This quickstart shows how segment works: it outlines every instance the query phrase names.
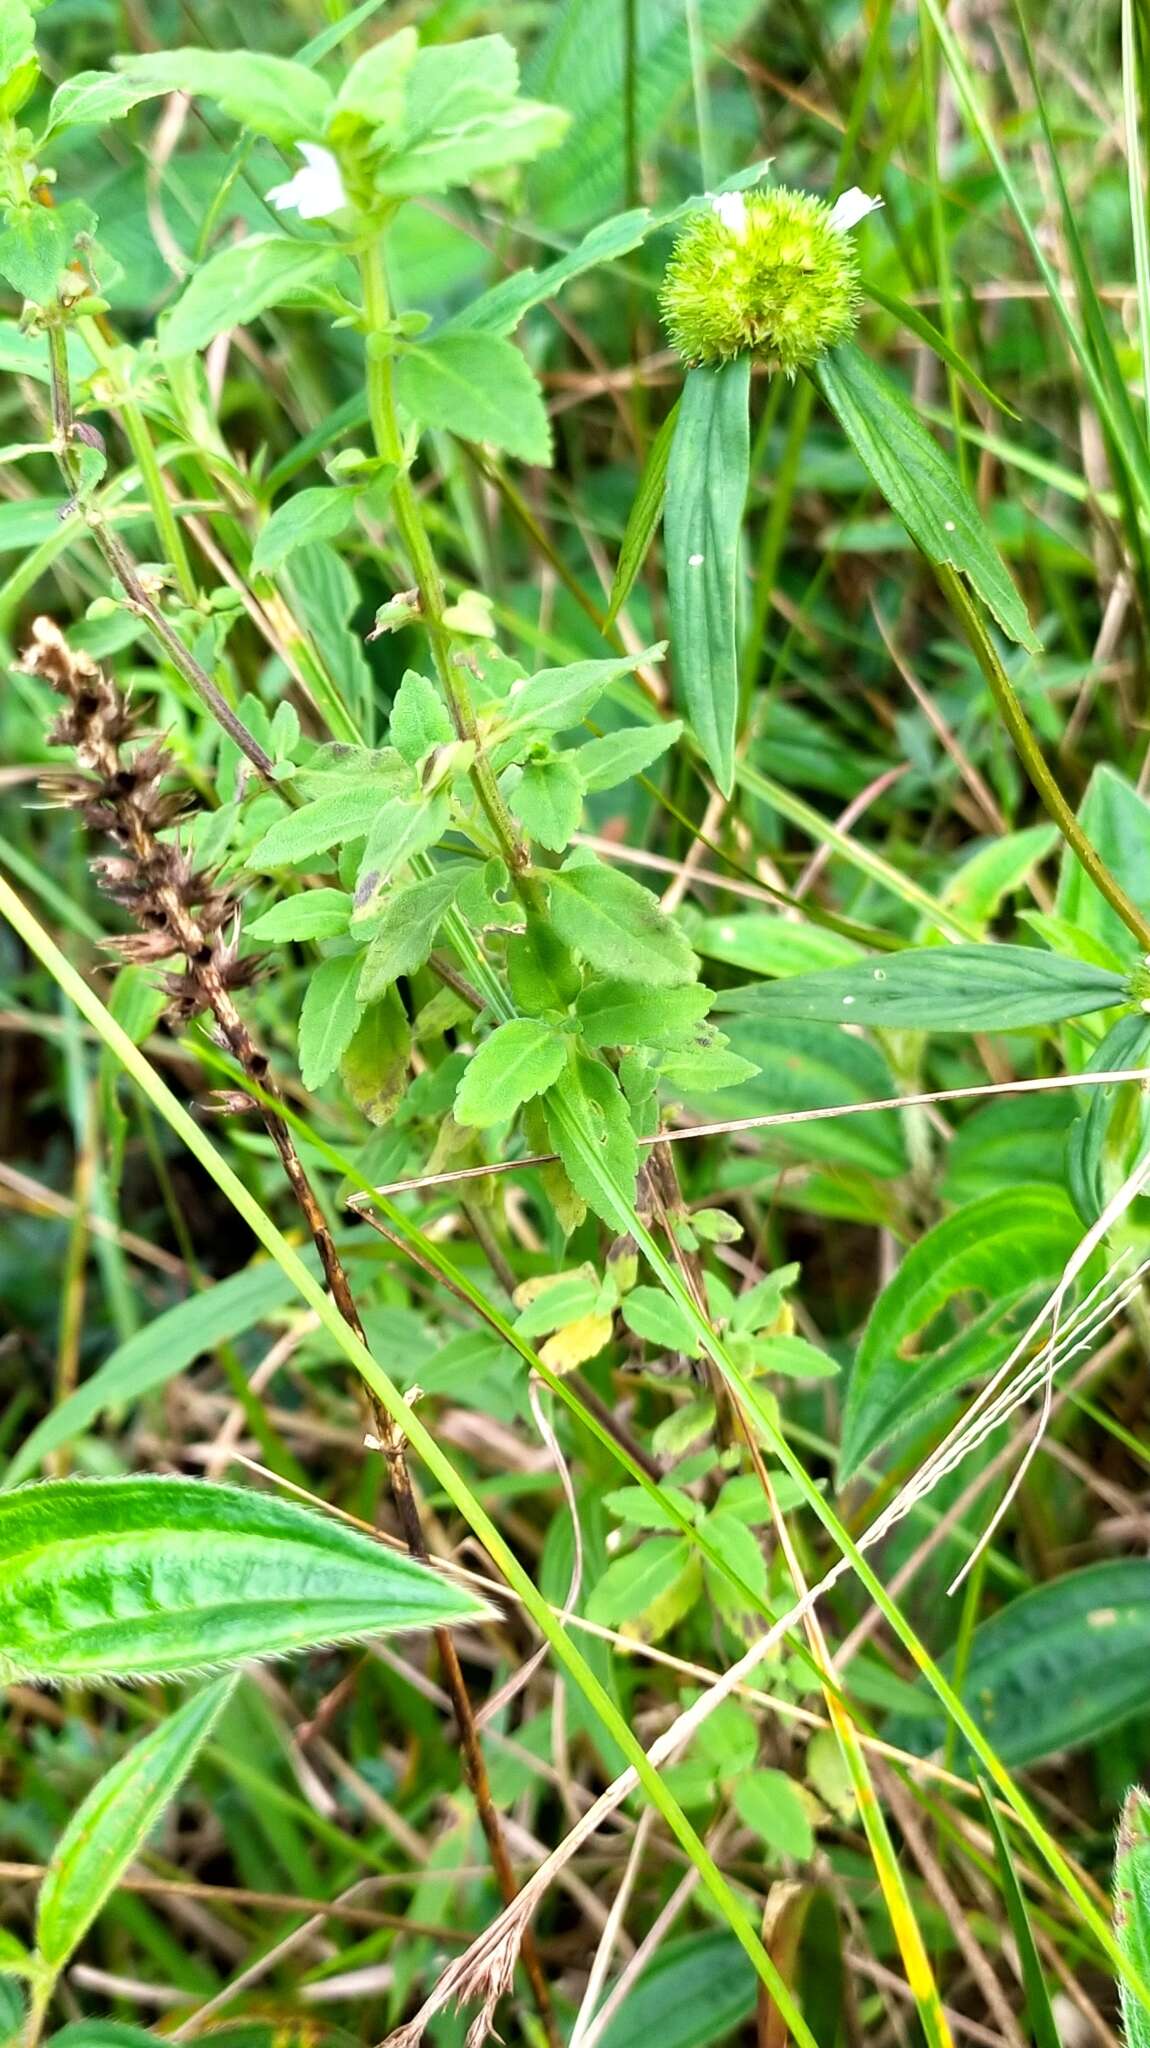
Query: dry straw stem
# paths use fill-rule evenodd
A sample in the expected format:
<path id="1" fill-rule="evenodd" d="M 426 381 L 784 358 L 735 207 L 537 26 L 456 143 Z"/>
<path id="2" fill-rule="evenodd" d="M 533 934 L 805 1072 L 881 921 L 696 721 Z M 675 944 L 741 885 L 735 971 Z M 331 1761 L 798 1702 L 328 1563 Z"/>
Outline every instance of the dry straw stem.
<path id="1" fill-rule="evenodd" d="M 164 837 L 185 813 L 185 798 L 165 788 L 175 764 L 162 742 L 141 740 L 139 714 L 90 658 L 71 649 L 52 620 L 39 618 L 22 664 L 26 672 L 46 680 L 68 703 L 49 740 L 75 750 L 83 776 L 58 775 L 51 786 L 94 829 L 109 834 L 119 849 L 118 856 L 96 863 L 101 885 L 143 927 L 139 933 L 105 943 L 127 960 L 151 964 L 182 957 L 183 971 L 164 976 L 170 1011 L 177 1020 L 210 1012 L 220 1039 L 254 1087 L 255 1094 L 227 1104 L 240 1109 L 258 1108 L 316 1247 L 332 1298 L 348 1326 L 363 1343 L 366 1337 L 347 1275 L 287 1122 L 278 1111 L 279 1095 L 267 1061 L 238 1010 L 232 992 L 254 980 L 261 962 L 238 952 L 238 920 L 230 940 L 222 935 L 234 905 L 210 874 L 195 868 L 175 838 Z M 460 1735 L 465 1770 L 504 1902 L 516 1897 L 516 1880 L 491 1791 L 470 1699 L 452 1635 L 441 1628 L 436 1641 Z M 392 1494 L 407 1550 L 424 1562 L 429 1556 L 401 1431 L 384 1408 L 372 1399 L 375 1436 L 386 1458 Z M 533 1938 L 525 1946 L 523 1960 L 537 2008 L 553 2044 L 558 2043 L 550 1994 Z"/>

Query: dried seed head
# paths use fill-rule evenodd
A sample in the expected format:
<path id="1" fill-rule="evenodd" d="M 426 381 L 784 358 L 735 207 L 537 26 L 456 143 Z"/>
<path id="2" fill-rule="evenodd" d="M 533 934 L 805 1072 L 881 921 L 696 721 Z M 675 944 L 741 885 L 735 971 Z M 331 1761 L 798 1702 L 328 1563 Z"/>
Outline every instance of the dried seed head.
<path id="1" fill-rule="evenodd" d="M 716 364 L 752 349 L 791 374 L 849 336 L 856 324 L 860 291 L 858 257 L 852 239 L 832 217 L 832 208 L 812 194 L 779 188 L 753 194 L 724 194 L 691 218 L 676 242 L 664 276 L 660 302 L 669 338 L 688 365 Z"/>

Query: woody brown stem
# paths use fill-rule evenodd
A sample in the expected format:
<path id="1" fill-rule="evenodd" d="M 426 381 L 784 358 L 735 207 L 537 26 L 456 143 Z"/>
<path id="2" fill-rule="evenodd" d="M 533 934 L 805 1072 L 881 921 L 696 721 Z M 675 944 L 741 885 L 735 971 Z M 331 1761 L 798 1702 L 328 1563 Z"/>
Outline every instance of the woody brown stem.
<path id="1" fill-rule="evenodd" d="M 179 954 L 185 961 L 184 974 L 167 981 L 178 1014 L 211 1013 L 222 1041 L 253 1087 L 253 1097 L 316 1247 L 328 1287 L 341 1316 L 362 1343 L 366 1338 L 349 1279 L 287 1123 L 277 1107 L 280 1097 L 265 1054 L 258 1048 L 235 1002 L 232 987 L 251 977 L 251 963 L 239 961 L 221 932 L 229 902 L 209 876 L 196 872 L 180 848 L 159 835 L 179 815 L 180 803 L 159 788 L 171 765 L 166 749 L 153 743 L 128 759 L 122 744 L 134 734 L 136 719 L 122 694 L 87 656 L 72 651 L 50 619 L 36 620 L 24 668 L 47 679 L 71 706 L 50 737 L 73 747 L 86 775 L 64 791 L 88 822 L 111 833 L 121 854 L 103 863 L 103 884 L 145 927 L 138 938 L 115 942 L 126 957 L 157 960 Z M 464 1767 L 504 1904 L 510 1904 L 519 1890 L 491 1790 L 467 1685 L 450 1631 L 438 1629 L 435 1640 L 458 1728 Z M 373 1430 L 387 1463 L 392 1498 L 404 1542 L 413 1558 L 430 1561 L 401 1429 L 372 1397 Z M 560 2048 L 549 1989 L 531 1931 L 520 1950 L 534 2000 L 553 2048 Z"/>

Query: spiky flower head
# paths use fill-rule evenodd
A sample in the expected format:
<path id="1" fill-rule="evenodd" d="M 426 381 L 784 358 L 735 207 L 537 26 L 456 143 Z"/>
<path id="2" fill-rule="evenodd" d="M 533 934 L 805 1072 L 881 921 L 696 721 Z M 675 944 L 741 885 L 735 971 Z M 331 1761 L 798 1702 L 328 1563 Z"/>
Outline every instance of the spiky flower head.
<path id="1" fill-rule="evenodd" d="M 791 374 L 849 336 L 856 324 L 860 291 L 858 258 L 849 229 L 878 202 L 852 191 L 832 206 L 811 194 L 781 187 L 759 192 L 722 194 L 690 219 L 674 245 L 659 297 L 665 324 L 673 345 L 689 365 L 716 364 L 751 349 Z"/>

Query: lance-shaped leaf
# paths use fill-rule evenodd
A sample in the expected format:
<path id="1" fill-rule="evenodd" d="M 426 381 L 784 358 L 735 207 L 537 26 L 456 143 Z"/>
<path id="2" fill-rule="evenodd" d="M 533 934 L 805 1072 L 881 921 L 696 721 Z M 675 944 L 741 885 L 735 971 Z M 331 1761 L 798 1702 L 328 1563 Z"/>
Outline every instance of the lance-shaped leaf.
<path id="1" fill-rule="evenodd" d="M 1124 1955 L 1144 1983 L 1150 1983 L 1150 1800 L 1137 1784 L 1128 1793 L 1120 1821 L 1114 1870 L 1115 1929 Z M 1123 1980 L 1119 1988 L 1127 2048 L 1150 2048 L 1150 2014 Z"/>
<path id="2" fill-rule="evenodd" d="M 37 1913 L 37 1944 L 42 1959 L 57 1972 L 75 1949 L 187 1774 L 237 1680 L 231 1674 L 202 1691 L 144 1736 L 98 1781 L 74 1813 L 56 1847 L 40 1890 Z"/>
<path id="3" fill-rule="evenodd" d="M 1113 1006 L 1131 999 L 1125 977 L 1094 965 L 1022 946 L 960 944 L 903 951 L 833 968 L 724 991 L 716 997 L 716 1009 L 784 1019 L 943 1031 L 1005 1031 L 1036 1027 Z"/>
<path id="4" fill-rule="evenodd" d="M 0 1679 L 74 1680 L 172 1675 L 397 1630 L 445 1624 L 485 1611 L 472 1595 L 430 1569 L 393 1552 L 348 1525 L 271 1496 L 182 1478 L 130 1478 L 33 1484 L 0 1497 Z"/>
<path id="5" fill-rule="evenodd" d="M 737 641 L 737 580 L 739 539 L 749 477 L 749 354 L 716 368 L 691 369 L 685 381 L 667 468 L 664 531 L 676 691 L 687 711 L 690 726 L 723 794 L 730 794 L 733 784 L 739 689 Z"/>
<path id="6" fill-rule="evenodd" d="M 1041 650 L 1024 605 L 971 496 L 899 387 L 851 342 L 827 351 L 811 374 L 863 464 L 910 535 L 934 565 L 948 565 L 964 576 L 1006 634 L 1033 653 Z"/>

